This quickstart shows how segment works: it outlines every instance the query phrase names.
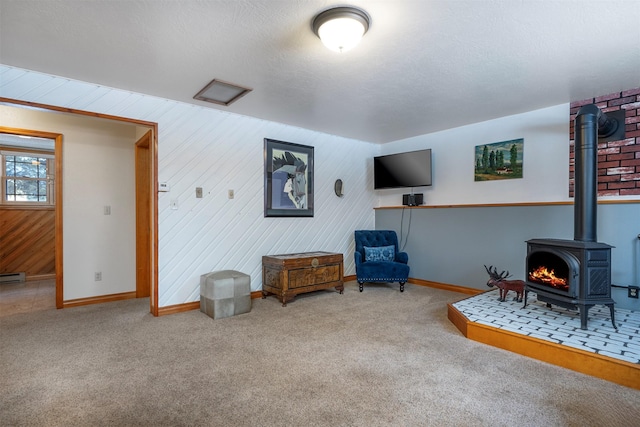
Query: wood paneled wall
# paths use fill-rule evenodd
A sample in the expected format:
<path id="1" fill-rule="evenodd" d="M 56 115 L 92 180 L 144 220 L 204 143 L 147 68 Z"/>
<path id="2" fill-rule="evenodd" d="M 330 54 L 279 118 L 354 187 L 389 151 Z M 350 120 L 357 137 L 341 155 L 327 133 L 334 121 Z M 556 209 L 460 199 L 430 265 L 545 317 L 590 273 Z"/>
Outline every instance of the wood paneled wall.
<path id="1" fill-rule="evenodd" d="M 0 273 L 6 273 L 25 272 L 27 277 L 55 274 L 55 212 L 53 208 L 47 209 L 0 209 Z"/>

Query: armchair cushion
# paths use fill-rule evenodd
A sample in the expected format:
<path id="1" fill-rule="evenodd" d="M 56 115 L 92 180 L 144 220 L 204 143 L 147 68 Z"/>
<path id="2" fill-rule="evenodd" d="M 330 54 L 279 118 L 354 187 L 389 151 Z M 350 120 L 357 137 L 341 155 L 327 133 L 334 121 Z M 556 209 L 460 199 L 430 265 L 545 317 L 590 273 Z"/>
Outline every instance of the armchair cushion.
<path id="1" fill-rule="evenodd" d="M 365 262 L 376 261 L 394 261 L 395 257 L 395 246 L 389 245 L 390 246 L 372 247 L 364 246 L 365 258 Z"/>

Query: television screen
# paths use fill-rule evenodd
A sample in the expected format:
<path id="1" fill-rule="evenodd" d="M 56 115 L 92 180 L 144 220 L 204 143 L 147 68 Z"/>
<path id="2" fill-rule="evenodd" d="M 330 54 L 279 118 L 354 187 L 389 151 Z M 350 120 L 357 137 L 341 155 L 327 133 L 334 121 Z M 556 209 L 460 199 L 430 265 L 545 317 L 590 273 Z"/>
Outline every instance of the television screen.
<path id="1" fill-rule="evenodd" d="M 432 186 L 431 152 L 431 149 L 414 151 L 374 157 L 374 189 L 411 187 Z"/>

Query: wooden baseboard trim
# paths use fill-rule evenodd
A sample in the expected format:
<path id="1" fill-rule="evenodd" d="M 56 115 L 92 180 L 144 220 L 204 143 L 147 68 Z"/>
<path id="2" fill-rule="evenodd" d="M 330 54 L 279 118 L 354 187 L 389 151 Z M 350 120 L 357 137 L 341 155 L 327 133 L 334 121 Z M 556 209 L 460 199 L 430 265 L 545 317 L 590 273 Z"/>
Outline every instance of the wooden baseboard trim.
<path id="1" fill-rule="evenodd" d="M 408 282 L 413 284 L 440 289 L 461 293 L 471 295 L 476 295 L 484 292 L 484 290 L 473 288 L 436 282 L 426 280 L 409 278 Z"/>
<path id="2" fill-rule="evenodd" d="M 472 295 L 476 295 L 485 292 L 485 290 L 475 288 L 471 288 L 457 285 L 442 283 L 420 279 L 413 278 L 409 278 L 407 282 L 416 285 L 440 289 L 464 294 Z M 344 276 L 344 282 L 353 281 L 357 280 L 357 275 L 350 275 L 348 276 Z"/>
<path id="3" fill-rule="evenodd" d="M 34 275 L 26 276 L 25 281 L 29 282 L 30 281 L 51 280 L 57 279 L 56 278 L 56 274 L 54 273 L 52 274 L 48 274 Z"/>
<path id="4" fill-rule="evenodd" d="M 441 289 L 466 294 L 475 295 L 483 292 L 482 290 L 453 285 L 434 282 L 418 279 L 409 279 L 409 283 Z M 180 313 L 192 310 L 200 309 L 200 304 L 199 300 L 194 302 L 191 302 L 163 307 L 158 307 L 158 316 Z M 262 291 L 252 291 L 250 295 L 252 300 L 255 299 L 262 298 Z M 353 281 L 356 280 L 356 275 L 351 275 L 343 277 L 343 282 Z"/>
<path id="5" fill-rule="evenodd" d="M 195 301 L 191 302 L 162 307 L 158 307 L 158 316 L 168 315 L 173 314 L 194 310 L 200 310 L 200 301 Z"/>
<path id="6" fill-rule="evenodd" d="M 136 293 L 134 290 L 133 292 L 129 292 L 114 294 L 93 297 L 76 299 L 71 300 L 63 301 L 63 308 L 67 308 L 101 303 L 119 301 L 128 299 L 132 299 L 136 298 Z"/>
<path id="7" fill-rule="evenodd" d="M 200 301 L 195 301 L 191 302 L 163 307 L 159 307 L 158 312 L 158 316 L 174 314 L 194 310 L 200 310 Z M 250 295 L 252 299 L 262 298 L 262 291 L 253 291 Z"/>
<path id="8" fill-rule="evenodd" d="M 619 384 L 628 387 L 640 390 L 640 366 L 635 364 L 602 356 L 594 353 L 572 348 L 480 324 L 470 321 L 451 304 L 448 304 L 448 318 L 460 331 L 466 338 L 548 363 Z"/>

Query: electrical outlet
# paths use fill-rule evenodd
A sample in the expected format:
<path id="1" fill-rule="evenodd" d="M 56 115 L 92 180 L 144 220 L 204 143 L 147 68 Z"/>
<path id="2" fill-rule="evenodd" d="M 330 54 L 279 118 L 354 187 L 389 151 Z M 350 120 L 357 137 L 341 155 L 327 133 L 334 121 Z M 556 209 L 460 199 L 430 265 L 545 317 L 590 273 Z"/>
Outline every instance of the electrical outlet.
<path id="1" fill-rule="evenodd" d="M 109 205 L 105 205 L 103 211 L 104 215 L 111 215 L 111 206 Z"/>
<path id="2" fill-rule="evenodd" d="M 95 272 L 94 276 L 94 280 L 97 281 L 101 281 L 102 279 L 102 273 L 100 272 Z"/>
<path id="3" fill-rule="evenodd" d="M 628 291 L 628 297 L 638 299 L 639 297 L 640 291 L 640 287 L 634 286 L 629 286 Z"/>

